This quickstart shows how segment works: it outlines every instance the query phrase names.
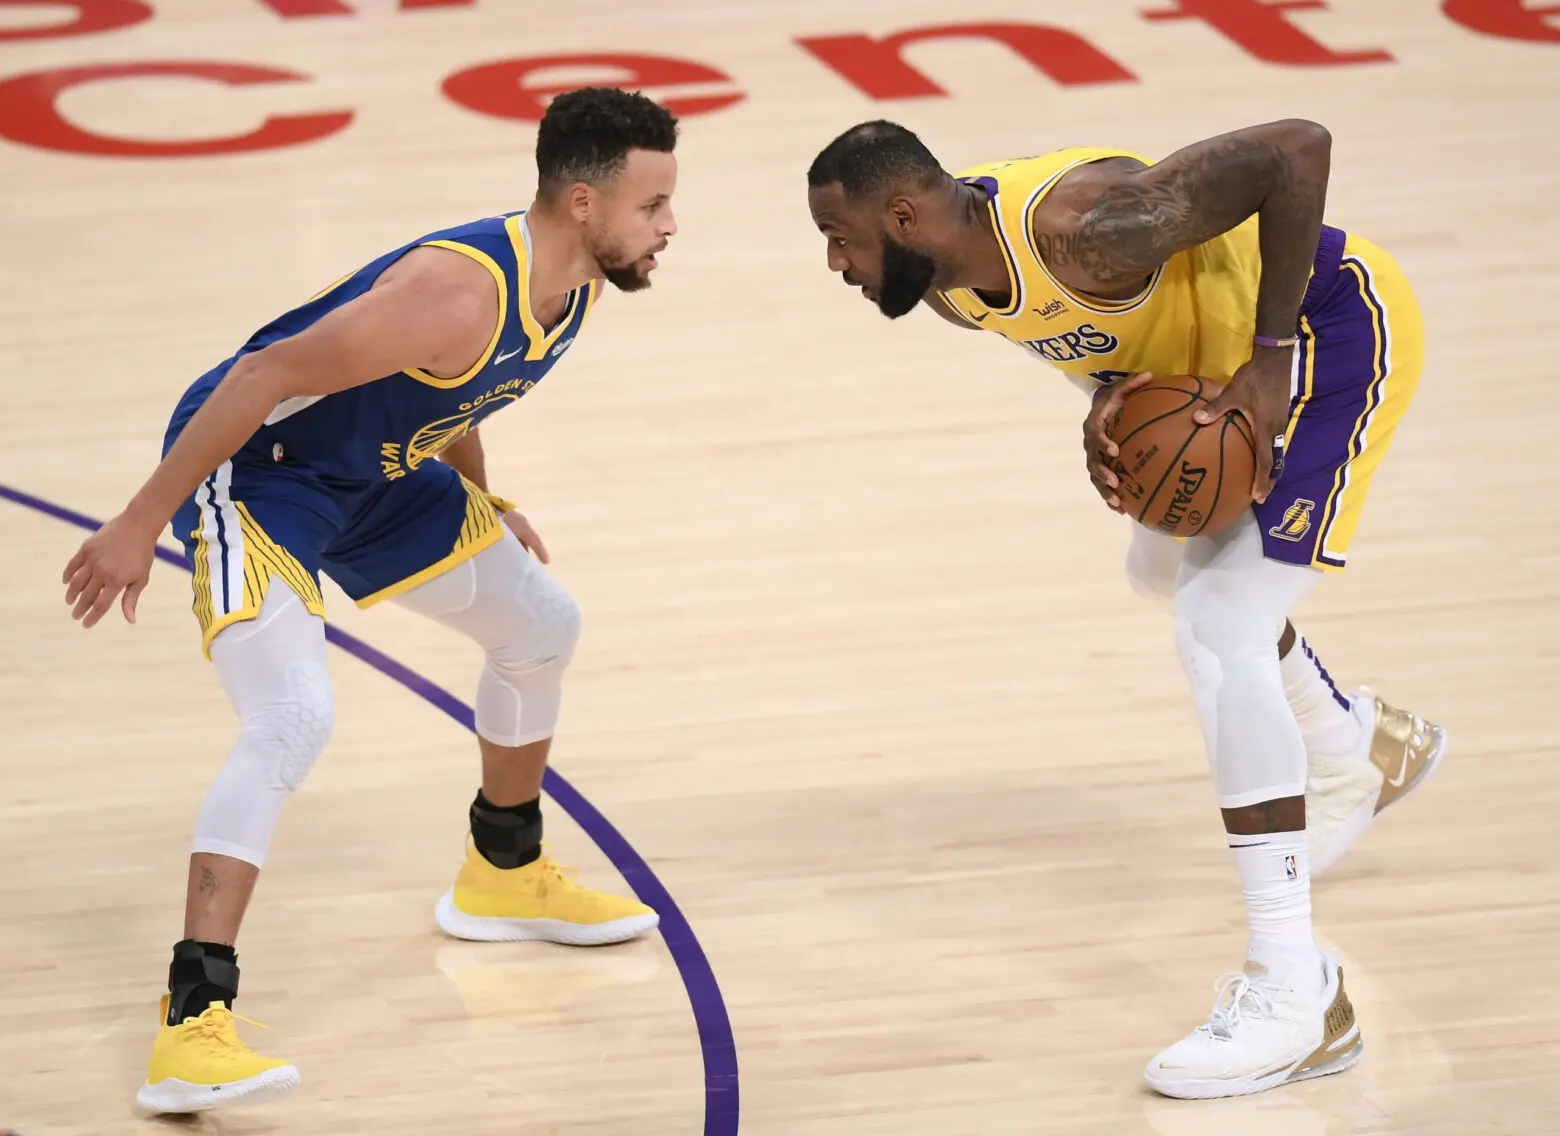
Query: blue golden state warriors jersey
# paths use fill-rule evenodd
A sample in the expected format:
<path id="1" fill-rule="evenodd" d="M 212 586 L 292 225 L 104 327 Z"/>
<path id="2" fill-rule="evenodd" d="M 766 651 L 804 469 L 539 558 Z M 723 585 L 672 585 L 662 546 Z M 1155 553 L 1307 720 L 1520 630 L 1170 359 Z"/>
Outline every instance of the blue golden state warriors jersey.
<path id="1" fill-rule="evenodd" d="M 169 429 L 170 438 L 188 422 L 238 357 L 301 332 L 332 310 L 367 292 L 382 272 L 411 249 L 425 244 L 446 248 L 472 258 L 491 272 L 497 287 L 501 315 L 486 349 L 466 373 L 445 379 L 412 368 L 338 393 L 290 399 L 278 405 L 240 453 L 243 459 L 295 463 L 308 468 L 324 482 L 352 492 L 403 477 L 462 437 L 490 413 L 519 399 L 547 374 L 577 336 L 602 284 L 596 279 L 569 294 L 561 319 L 545 332 L 533 315 L 529 294 L 529 235 L 523 210 L 434 232 L 384 254 L 256 332 L 234 356 L 193 384 L 182 398 Z"/>

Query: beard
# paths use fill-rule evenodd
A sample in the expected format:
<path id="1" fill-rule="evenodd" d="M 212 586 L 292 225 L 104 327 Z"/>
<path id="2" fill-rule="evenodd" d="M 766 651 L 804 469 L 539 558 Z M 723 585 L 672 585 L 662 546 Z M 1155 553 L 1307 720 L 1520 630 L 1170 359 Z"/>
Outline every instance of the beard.
<path id="1" fill-rule="evenodd" d="M 650 287 L 651 283 L 648 273 L 640 270 L 638 263 L 642 256 L 630 257 L 621 242 L 601 237 L 591 250 L 603 277 L 622 292 L 636 292 Z"/>
<path id="2" fill-rule="evenodd" d="M 877 304 L 882 314 L 891 319 L 897 319 L 914 310 L 931 287 L 937 273 L 937 265 L 933 258 L 885 235 L 883 239 L 882 258 L 882 278 Z"/>

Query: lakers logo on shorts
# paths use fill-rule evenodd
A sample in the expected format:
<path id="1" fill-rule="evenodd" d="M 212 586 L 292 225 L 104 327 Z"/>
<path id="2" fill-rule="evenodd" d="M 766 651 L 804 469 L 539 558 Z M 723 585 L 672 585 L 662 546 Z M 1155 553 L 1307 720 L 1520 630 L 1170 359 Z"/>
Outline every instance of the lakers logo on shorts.
<path id="1" fill-rule="evenodd" d="M 1297 499 L 1285 512 L 1280 521 L 1268 530 L 1272 537 L 1298 543 L 1308 533 L 1312 526 L 1312 515 L 1316 502 L 1306 499 Z"/>

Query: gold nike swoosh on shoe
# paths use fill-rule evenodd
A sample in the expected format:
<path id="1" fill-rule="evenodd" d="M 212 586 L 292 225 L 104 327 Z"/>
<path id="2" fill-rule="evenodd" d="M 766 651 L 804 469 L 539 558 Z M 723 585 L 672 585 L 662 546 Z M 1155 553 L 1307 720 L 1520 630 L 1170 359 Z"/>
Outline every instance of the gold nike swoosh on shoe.
<path id="1" fill-rule="evenodd" d="M 1383 773 L 1383 784 L 1376 808 L 1377 813 L 1406 793 L 1433 767 L 1444 745 L 1444 731 L 1438 726 L 1408 711 L 1391 706 L 1377 697 L 1376 702 L 1376 723 L 1369 760 Z"/>

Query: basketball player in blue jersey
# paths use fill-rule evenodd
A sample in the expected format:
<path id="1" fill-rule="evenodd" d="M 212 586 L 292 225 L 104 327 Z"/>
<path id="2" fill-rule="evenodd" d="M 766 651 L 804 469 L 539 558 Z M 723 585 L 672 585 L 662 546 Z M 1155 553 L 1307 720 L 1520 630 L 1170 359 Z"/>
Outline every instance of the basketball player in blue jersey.
<path id="1" fill-rule="evenodd" d="M 296 1068 L 254 1053 L 239 1038 L 232 1011 L 240 976 L 234 944 L 283 804 L 305 778 L 326 744 L 334 719 L 318 573 L 325 572 L 362 607 L 388 600 L 470 637 L 487 655 L 474 700 L 482 783 L 469 811 L 470 849 L 435 918 L 448 934 L 473 941 L 539 939 L 580 946 L 618 942 L 654 929 L 659 916 L 640 903 L 584 889 L 542 853 L 541 783 L 560 706 L 561 682 L 581 627 L 576 603 L 547 571 L 545 546 L 515 505 L 487 491 L 479 422 L 529 392 L 569 350 L 606 282 L 628 293 L 648 287 L 657 256 L 674 232 L 676 119 L 648 97 L 590 87 L 557 97 L 540 124 L 536 148 L 539 188 L 530 208 L 436 232 L 387 253 L 256 332 L 235 354 L 191 385 L 173 413 L 159 466 L 119 515 L 83 543 L 63 572 L 73 616 L 91 628 L 117 600 L 132 624 L 159 533 L 170 520 L 194 567 L 194 607 L 204 645 L 239 719 L 239 735 L 194 825 L 183 938 L 174 947 L 160 1029 L 138 1102 L 153 1112 L 179 1113 L 276 1098 L 297 1087 Z"/>
<path id="2" fill-rule="evenodd" d="M 1287 618 L 1327 570 L 1341 570 L 1372 479 L 1416 390 L 1424 359 L 1423 327 L 1415 295 L 1394 260 L 1370 241 L 1322 223 L 1332 140 L 1322 127 L 1302 120 L 1270 123 L 1195 143 L 1157 162 L 1124 150 L 1078 147 L 947 173 L 913 132 L 880 120 L 858 125 L 831 141 L 809 169 L 809 206 L 827 243 L 827 265 L 894 319 L 924 304 L 957 327 L 995 333 L 1058 368 L 1094 398 L 1083 424 L 1088 473 L 1100 495 L 1119 513 L 1114 445 L 1104 431 L 1125 394 L 1153 375 L 1195 374 L 1224 388 L 1198 415 L 1206 423 L 1230 411 L 1247 417 L 1259 442 L 1252 508 L 1228 529 L 1180 542 L 1135 524 L 1127 571 L 1135 590 L 1173 603 L 1175 640 L 1202 724 L 1228 840 L 1241 877 L 1250 925 L 1246 966 L 1222 980 L 1209 1021 L 1150 1061 L 1144 1076 L 1156 1091 L 1181 1098 L 1240 1095 L 1347 1069 L 1358 1060 L 1363 1045 L 1339 967 L 1313 941 L 1309 876 L 1337 860 L 1380 811 L 1422 783 L 1445 754 L 1446 731 L 1361 690 L 1342 694 Z"/>

